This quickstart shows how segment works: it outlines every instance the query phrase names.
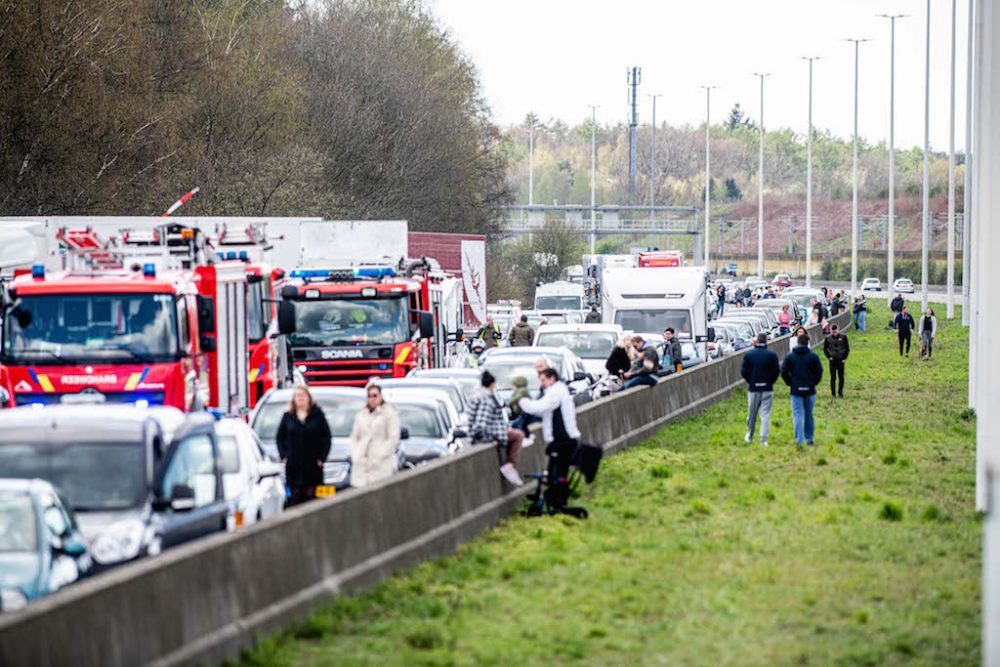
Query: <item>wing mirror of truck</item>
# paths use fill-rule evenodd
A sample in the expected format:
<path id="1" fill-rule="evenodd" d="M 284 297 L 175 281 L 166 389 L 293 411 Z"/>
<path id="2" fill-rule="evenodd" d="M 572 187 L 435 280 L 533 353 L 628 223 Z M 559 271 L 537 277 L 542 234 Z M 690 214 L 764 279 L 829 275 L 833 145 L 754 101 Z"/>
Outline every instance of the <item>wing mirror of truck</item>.
<path id="1" fill-rule="evenodd" d="M 199 331 L 203 334 L 216 332 L 216 323 L 214 302 L 213 298 L 201 295 L 197 295 L 196 300 Z"/>
<path id="2" fill-rule="evenodd" d="M 217 341 L 213 336 L 207 335 L 200 335 L 199 342 L 201 351 L 205 353 L 217 352 Z"/>
<path id="3" fill-rule="evenodd" d="M 708 327 L 708 342 L 715 342 L 716 340 L 716 333 L 714 327 Z"/>
<path id="4" fill-rule="evenodd" d="M 282 301 L 278 302 L 278 330 L 280 334 L 293 334 L 296 330 L 296 318 L 295 305 L 292 301 Z"/>
<path id="5" fill-rule="evenodd" d="M 419 314 L 419 330 L 420 338 L 433 338 L 435 330 L 433 313 L 424 311 L 420 311 Z"/>

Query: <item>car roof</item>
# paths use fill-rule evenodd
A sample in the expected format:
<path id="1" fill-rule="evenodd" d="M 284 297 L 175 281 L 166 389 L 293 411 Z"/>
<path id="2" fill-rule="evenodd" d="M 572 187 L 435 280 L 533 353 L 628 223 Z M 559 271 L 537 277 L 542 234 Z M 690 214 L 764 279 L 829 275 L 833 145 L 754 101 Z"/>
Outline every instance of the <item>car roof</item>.
<path id="1" fill-rule="evenodd" d="M 30 434 L 32 442 L 41 439 L 45 432 L 58 434 L 58 441 L 70 437 L 75 441 L 142 441 L 147 422 L 156 421 L 164 432 L 175 431 L 184 421 L 185 415 L 175 408 L 141 408 L 125 405 L 52 405 L 41 409 L 25 406 L 0 411 L 0 439 L 23 437 Z"/>
<path id="2" fill-rule="evenodd" d="M 216 424 L 216 432 L 221 435 L 235 435 L 244 430 L 250 429 L 249 425 L 241 418 L 233 417 L 227 417 L 218 420 Z"/>
<path id="3" fill-rule="evenodd" d="M 438 388 L 444 391 L 451 389 L 459 388 L 457 384 L 454 380 L 444 377 L 434 377 L 406 376 L 408 377 L 380 379 L 377 384 L 386 388 L 401 387 L 415 387 L 420 386 L 432 388 Z"/>
<path id="4" fill-rule="evenodd" d="M 415 369 L 407 376 L 428 378 L 439 377 L 480 377 L 481 373 L 478 369 L 472 368 L 435 368 L 433 369 Z"/>
<path id="5" fill-rule="evenodd" d="M 54 486 L 49 482 L 45 480 L 37 478 L 28 479 L 6 478 L 0 478 L 0 492 L 10 492 L 23 494 L 28 493 L 32 494 L 46 491 L 56 493 Z"/>
<path id="6" fill-rule="evenodd" d="M 623 331 L 621 325 L 615 324 L 601 324 L 593 323 L 589 324 L 581 323 L 571 323 L 569 324 L 548 324 L 540 326 L 537 331 L 538 336 L 542 333 L 571 333 L 584 332 L 607 333 L 620 333 Z"/>
<path id="7" fill-rule="evenodd" d="M 365 388 L 363 387 L 319 386 L 308 386 L 310 394 L 316 399 L 323 397 L 339 397 L 352 398 L 357 397 L 364 398 Z M 272 389 L 263 396 L 260 403 L 266 402 L 279 401 L 287 402 L 291 400 L 294 393 L 294 388 L 284 388 L 280 389 Z"/>

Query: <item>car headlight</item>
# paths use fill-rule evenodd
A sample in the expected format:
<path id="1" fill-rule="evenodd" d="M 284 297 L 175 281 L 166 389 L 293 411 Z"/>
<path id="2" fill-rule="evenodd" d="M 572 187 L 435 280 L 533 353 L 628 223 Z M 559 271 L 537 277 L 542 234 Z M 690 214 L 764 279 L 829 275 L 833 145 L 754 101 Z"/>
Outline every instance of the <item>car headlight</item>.
<path id="1" fill-rule="evenodd" d="M 342 482 L 348 475 L 350 468 L 350 461 L 326 461 L 323 468 L 324 476 L 324 482 L 334 484 Z"/>
<path id="2" fill-rule="evenodd" d="M 0 588 L 0 610 L 5 612 L 18 610 L 26 606 L 29 601 L 22 591 L 16 588 L 7 588 Z"/>
<path id="3" fill-rule="evenodd" d="M 0 409 L 5 408 L 10 400 L 10 393 L 4 387 L 0 387 Z"/>
<path id="4" fill-rule="evenodd" d="M 100 534 L 94 542 L 91 548 L 92 555 L 95 561 L 102 564 L 108 565 L 133 559 L 138 556 L 142 548 L 146 529 L 144 524 L 138 520 L 132 519 L 113 524 Z"/>

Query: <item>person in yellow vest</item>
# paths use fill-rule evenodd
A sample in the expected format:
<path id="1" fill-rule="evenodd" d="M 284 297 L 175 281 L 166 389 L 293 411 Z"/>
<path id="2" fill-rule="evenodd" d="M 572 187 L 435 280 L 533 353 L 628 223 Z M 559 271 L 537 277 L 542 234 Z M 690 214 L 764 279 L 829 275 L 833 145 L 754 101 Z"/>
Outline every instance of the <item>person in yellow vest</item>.
<path id="1" fill-rule="evenodd" d="M 484 341 L 486 349 L 497 347 L 502 336 L 499 326 L 494 323 L 492 316 L 487 315 L 485 323 L 478 331 L 475 337 Z"/>

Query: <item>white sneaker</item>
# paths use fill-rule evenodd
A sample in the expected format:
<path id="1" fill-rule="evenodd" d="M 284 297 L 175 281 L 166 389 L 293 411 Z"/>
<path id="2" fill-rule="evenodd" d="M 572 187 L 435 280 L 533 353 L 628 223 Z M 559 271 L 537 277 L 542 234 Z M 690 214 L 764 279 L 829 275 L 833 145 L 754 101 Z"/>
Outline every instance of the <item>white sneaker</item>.
<path id="1" fill-rule="evenodd" d="M 761 444 L 762 447 L 767 447 L 768 445 L 767 441 L 766 440 L 762 440 L 760 444 Z"/>
<path id="2" fill-rule="evenodd" d="M 534 440 L 533 435 L 529 435 L 525 437 L 525 438 L 522 445 L 524 447 L 532 446 L 534 444 Z"/>
<path id="3" fill-rule="evenodd" d="M 748 432 L 747 431 L 744 438 L 744 442 L 748 444 L 752 442 L 752 437 L 750 433 Z"/>
<path id="4" fill-rule="evenodd" d="M 514 486 L 523 486 L 524 483 L 515 467 L 511 463 L 507 463 L 500 467 L 500 471 L 502 475 L 508 482 Z"/>

